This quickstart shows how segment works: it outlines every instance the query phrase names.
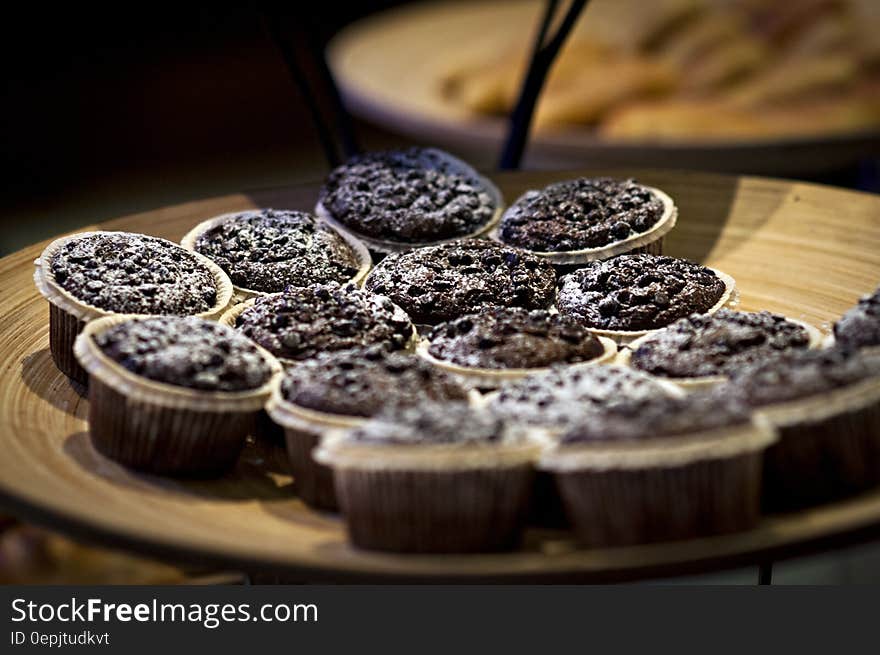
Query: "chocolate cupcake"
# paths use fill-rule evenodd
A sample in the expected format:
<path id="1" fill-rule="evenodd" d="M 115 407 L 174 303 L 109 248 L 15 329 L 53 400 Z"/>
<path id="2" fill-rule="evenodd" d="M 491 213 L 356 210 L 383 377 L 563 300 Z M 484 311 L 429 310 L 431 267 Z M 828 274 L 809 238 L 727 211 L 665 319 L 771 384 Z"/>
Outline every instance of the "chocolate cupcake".
<path id="1" fill-rule="evenodd" d="M 250 299 L 231 308 L 220 318 L 221 322 L 234 327 L 280 359 L 293 361 L 309 359 L 320 353 L 376 345 L 383 346 L 392 351 L 410 348 L 414 345 L 415 331 L 407 314 L 385 297 L 361 290 L 353 285 L 327 284 L 303 288 L 291 287 L 281 293 Z"/>
<path id="2" fill-rule="evenodd" d="M 587 328 L 596 333 L 614 339 L 619 343 L 627 343 L 651 331 L 665 327 L 677 320 L 693 313 L 714 313 L 728 302 L 735 286 L 732 278 L 722 272 L 702 266 L 688 260 L 650 254 L 620 255 L 610 260 L 593 262 L 561 278 L 558 287 L 557 306 L 560 313 L 577 319 Z"/>
<path id="3" fill-rule="evenodd" d="M 848 349 L 869 349 L 873 352 L 880 352 L 880 286 L 873 293 L 862 297 L 856 306 L 847 311 L 834 325 L 833 332 L 833 342 Z"/>
<path id="4" fill-rule="evenodd" d="M 493 237 L 505 244 L 525 249 L 560 265 L 578 264 L 626 253 L 645 252 L 662 255 L 663 238 L 675 225 L 678 212 L 671 198 L 660 190 L 638 184 L 633 180 L 619 180 L 608 178 L 581 178 L 553 184 L 541 190 L 529 190 L 512 204 L 504 213 Z"/>
<path id="5" fill-rule="evenodd" d="M 647 401 L 616 404 L 591 413 L 587 419 L 565 432 L 556 445 L 544 452 L 538 467 L 553 474 L 567 513 L 579 540 L 590 547 L 608 547 L 693 538 L 744 530 L 755 526 L 760 516 L 762 453 L 776 438 L 768 423 L 752 416 L 747 407 L 734 397 L 704 391 L 684 398 L 657 397 Z"/>
<path id="6" fill-rule="evenodd" d="M 231 281 L 218 266 L 203 256 L 190 252 L 167 240 L 133 233 L 100 231 L 79 233 L 52 241 L 35 262 L 34 280 L 38 289 L 50 304 L 50 349 L 57 368 L 81 384 L 87 382 L 87 375 L 74 358 L 73 343 L 85 324 L 92 319 L 118 314 L 159 315 L 191 315 L 214 320 L 226 309 L 233 292 Z"/>
<path id="7" fill-rule="evenodd" d="M 477 236 L 489 230 L 500 213 L 502 204 L 501 194 L 494 185 L 464 162 L 438 149 L 414 147 L 410 149 L 368 153 L 356 156 L 332 171 L 320 193 L 316 214 L 323 219 L 354 232 L 373 250 L 383 253 L 409 249 L 467 236 Z"/>
<path id="8" fill-rule="evenodd" d="M 317 446 L 321 434 L 330 429 L 355 428 L 388 405 L 412 405 L 425 402 L 468 401 L 468 393 L 447 375 L 411 354 L 389 353 L 379 346 L 320 354 L 314 358 L 289 367 L 284 376 L 277 379 L 266 408 L 272 420 L 283 429 L 297 493 L 309 505 L 323 509 L 337 509 L 331 469 L 314 461 L 311 452 Z"/>
<path id="9" fill-rule="evenodd" d="M 464 403 L 424 404 L 417 407 L 390 407 L 356 429 L 325 434 L 314 458 L 332 468 L 336 491 L 352 544 L 361 548 L 400 552 L 484 552 L 510 549 L 518 544 L 532 487 L 533 465 L 542 447 L 540 439 Z"/>
<path id="10" fill-rule="evenodd" d="M 699 386 L 710 386 L 725 381 L 731 373 L 745 366 L 768 360 L 794 349 L 818 348 L 821 344 L 822 334 L 815 328 L 805 323 L 767 312 L 749 313 L 722 309 L 713 314 L 693 314 L 677 321 L 665 328 L 635 340 L 618 354 L 618 363 L 670 380 L 687 389 Z"/>
<path id="11" fill-rule="evenodd" d="M 365 282 L 365 289 L 387 296 L 404 309 L 417 324 L 435 325 L 468 314 L 477 313 L 493 306 L 548 309 L 554 301 L 556 276 L 551 265 L 523 251 L 502 246 L 486 240 L 460 240 L 452 243 L 389 255 L 372 270 Z"/>
<path id="12" fill-rule="evenodd" d="M 746 403 L 769 420 L 779 431 L 780 440 L 767 454 L 765 461 L 765 504 L 770 509 L 788 509 L 815 504 L 843 497 L 876 486 L 880 483 L 880 356 L 837 348 L 829 350 L 797 350 L 767 362 L 761 362 L 736 372 L 724 390 L 730 394 L 741 394 Z"/>
<path id="13" fill-rule="evenodd" d="M 111 316 L 89 322 L 75 343 L 75 355 L 89 375 L 89 431 L 95 448 L 108 457 L 137 470 L 174 475 L 215 475 L 232 468 L 270 391 L 272 376 L 280 374 L 281 366 L 272 356 L 229 327 L 194 317 L 151 317 Z"/>
<path id="14" fill-rule="evenodd" d="M 200 223 L 183 238 L 182 245 L 211 259 L 228 274 L 235 288 L 237 298 L 242 299 L 283 291 L 289 286 L 305 287 L 313 284 L 359 282 L 365 277 L 371 265 L 371 258 L 365 246 L 349 233 L 335 229 L 304 212 L 268 209 L 261 209 L 223 215 Z"/>
<path id="15" fill-rule="evenodd" d="M 508 380 L 519 378 L 556 364 L 584 365 L 598 364 L 613 359 L 617 351 L 615 343 L 609 339 L 594 336 L 572 319 L 544 310 L 528 310 L 520 308 L 492 308 L 481 313 L 468 315 L 437 325 L 417 347 L 417 353 L 432 364 L 456 376 L 465 385 L 482 389 L 493 389 Z"/>

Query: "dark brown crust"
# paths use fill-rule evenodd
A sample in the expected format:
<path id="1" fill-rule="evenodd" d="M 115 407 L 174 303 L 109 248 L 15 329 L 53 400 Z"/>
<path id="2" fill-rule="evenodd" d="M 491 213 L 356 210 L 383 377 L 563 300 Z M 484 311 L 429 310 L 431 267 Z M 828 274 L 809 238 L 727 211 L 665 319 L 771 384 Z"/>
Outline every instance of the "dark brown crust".
<path id="1" fill-rule="evenodd" d="M 76 338 L 85 326 L 85 322 L 78 319 L 73 315 L 50 302 L 49 336 L 50 350 L 54 362 L 58 369 L 73 380 L 83 385 L 87 385 L 89 376 L 76 359 L 73 350 L 74 343 Z"/>
<path id="2" fill-rule="evenodd" d="M 764 480 L 764 507 L 771 511 L 796 509 L 837 499 L 880 485 L 880 404 L 876 403 L 865 407 L 856 408 L 819 420 L 778 427 L 779 441 L 768 449 L 765 455 Z"/>
<path id="3" fill-rule="evenodd" d="M 556 480 L 565 508 L 579 541 L 590 547 L 607 547 L 686 539 L 741 531 L 754 526 L 759 519 L 762 453 L 752 452 L 733 457 L 699 461 L 682 466 L 633 470 L 583 471 L 556 473 Z"/>
<path id="4" fill-rule="evenodd" d="M 481 469 L 446 472 L 337 469 L 334 473 L 337 496 L 345 518 L 350 539 L 356 547 L 374 550 L 415 553 L 456 553 L 504 551 L 516 547 L 520 541 L 533 483 L 533 469 L 529 464 L 501 469 Z"/>
<path id="5" fill-rule="evenodd" d="M 89 426 L 92 443 L 100 453 L 120 463 L 137 470 L 159 474 L 193 476 L 217 476 L 233 468 L 244 445 L 247 435 L 253 430 L 256 412 L 197 411 L 162 407 L 125 396 L 93 376 L 89 386 Z"/>

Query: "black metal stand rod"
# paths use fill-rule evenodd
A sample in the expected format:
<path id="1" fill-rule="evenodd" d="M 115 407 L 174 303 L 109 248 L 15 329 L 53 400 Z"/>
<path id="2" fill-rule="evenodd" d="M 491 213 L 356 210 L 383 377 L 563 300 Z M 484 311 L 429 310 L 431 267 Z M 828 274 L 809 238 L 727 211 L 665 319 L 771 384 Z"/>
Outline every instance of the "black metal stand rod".
<path id="1" fill-rule="evenodd" d="M 511 115 L 509 131 L 499 163 L 499 168 L 505 170 L 517 169 L 520 165 L 527 141 L 535 106 L 545 83 L 546 77 L 561 48 L 582 11 L 587 4 L 587 0 L 573 0 L 567 12 L 555 33 L 545 45 L 546 36 L 558 4 L 558 0 L 549 0 L 538 33 L 529 67 L 522 86 L 517 103 Z"/>

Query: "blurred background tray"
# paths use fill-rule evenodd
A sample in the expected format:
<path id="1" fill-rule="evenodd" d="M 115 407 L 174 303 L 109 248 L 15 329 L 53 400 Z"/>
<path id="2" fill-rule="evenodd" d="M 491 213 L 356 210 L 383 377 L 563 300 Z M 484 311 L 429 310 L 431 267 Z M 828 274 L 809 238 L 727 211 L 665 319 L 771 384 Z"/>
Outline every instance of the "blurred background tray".
<path id="1" fill-rule="evenodd" d="M 45 244 L 37 244 L 0 260 L 0 283 L 7 292 L 0 307 L 2 362 L 0 368 L 0 448 L 0 501 L 16 515 L 83 539 L 181 563 L 269 573 L 290 581 L 608 581 L 683 574 L 763 562 L 860 542 L 880 536 L 880 491 L 797 514 L 768 517 L 753 531 L 719 538 L 610 550 L 578 550 L 566 532 L 529 531 L 524 549 L 516 553 L 460 557 L 409 557 L 359 551 L 348 546 L 339 518 L 308 510 L 292 493 L 281 449 L 251 444 L 233 474 L 217 481 L 181 481 L 133 473 L 97 454 L 88 440 L 86 418 L 89 405 L 81 390 L 55 369 L 48 351 L 48 309 L 32 284 L 32 262 Z M 603 174 L 635 175 L 640 181 L 663 189 L 675 198 L 681 212 L 679 225 L 668 239 L 670 254 L 689 257 L 727 271 L 738 280 L 742 310 L 770 309 L 825 328 L 862 294 L 874 288 L 880 276 L 880 197 L 804 183 L 705 174 L 602 169 Z M 177 240 L 194 224 L 216 214 L 257 206 L 307 209 L 314 205 L 318 185 L 304 185 L 225 196 L 172 206 L 103 223 L 102 228 L 140 231 Z M 507 199 L 571 174 L 531 172 L 493 175 Z"/>
<path id="2" fill-rule="evenodd" d="M 507 117 L 478 115 L 452 99 L 445 89 L 446 80 L 464 68 L 494 61 L 513 42 L 522 53 L 528 53 L 543 4 L 534 0 L 456 2 L 445 0 L 405 6 L 366 18 L 344 29 L 328 46 L 329 61 L 350 111 L 391 131 L 425 142 L 453 148 L 475 161 L 484 161 L 487 152 L 497 152 L 507 128 Z M 747 137 L 720 140 L 614 140 L 598 136 L 594 127 L 574 125 L 551 131 L 537 130 L 531 139 L 525 162 L 527 167 L 571 167 L 600 161 L 607 165 L 657 167 L 795 176 L 816 175 L 846 167 L 867 156 L 876 155 L 880 146 L 880 129 L 869 127 L 852 131 L 840 130 L 799 135 Z M 612 42 L 638 33 L 638 25 L 633 25 L 633 12 L 650 13 L 653 5 L 685 7 L 701 3 L 682 0 L 647 3 L 626 0 L 590 3 L 582 19 L 585 40 L 605 31 Z M 819 88 L 822 100 L 842 94 L 840 88 Z M 799 119 L 795 111 L 785 127 Z M 880 118 L 880 96 L 874 109 Z M 803 6 L 806 15 L 815 8 Z"/>

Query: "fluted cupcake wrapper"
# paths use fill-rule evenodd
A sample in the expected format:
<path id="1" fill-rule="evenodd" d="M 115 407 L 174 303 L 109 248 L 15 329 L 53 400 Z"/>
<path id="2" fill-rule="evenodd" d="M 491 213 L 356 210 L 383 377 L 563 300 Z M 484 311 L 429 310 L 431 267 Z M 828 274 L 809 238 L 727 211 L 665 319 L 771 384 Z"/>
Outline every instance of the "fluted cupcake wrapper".
<path id="1" fill-rule="evenodd" d="M 567 515 L 580 541 L 589 547 L 608 547 L 677 540 L 732 532 L 751 528 L 760 517 L 763 452 L 776 440 L 776 433 L 765 419 L 758 417 L 746 424 L 683 436 L 658 437 L 638 442 L 575 444 L 560 444 L 544 453 L 538 468 L 553 475 Z"/>
<path id="2" fill-rule="evenodd" d="M 756 524 L 760 516 L 761 452 L 751 452 L 729 458 L 697 461 L 681 466 L 623 470 L 558 472 L 555 478 L 566 510 L 580 542 L 590 547 L 608 547 L 677 540 L 746 530 Z"/>
<path id="3" fill-rule="evenodd" d="M 764 507 L 770 511 L 796 509 L 845 497 L 880 485 L 880 380 L 869 380 L 851 388 L 832 392 L 811 400 L 771 406 L 760 411 L 777 429 L 781 439 L 766 452 L 764 474 Z"/>
<path id="4" fill-rule="evenodd" d="M 99 308 L 79 300 L 62 287 L 56 280 L 51 265 L 54 255 L 68 242 L 104 233 L 100 231 L 87 231 L 56 239 L 50 243 L 35 261 L 34 281 L 37 288 L 50 305 L 50 351 L 58 369 L 78 382 L 85 384 L 89 377 L 78 363 L 73 351 L 76 338 L 88 322 L 104 317 L 123 315 L 118 313 Z M 233 296 L 233 286 L 227 275 L 215 263 L 199 254 L 195 254 L 211 272 L 217 289 L 217 300 L 212 308 L 194 316 L 208 320 L 216 320 L 225 311 Z"/>
<path id="5" fill-rule="evenodd" d="M 76 340 L 74 350 L 78 362 L 89 375 L 89 428 L 92 442 L 99 452 L 129 467 L 154 473 L 180 475 L 217 475 L 231 468 L 235 463 L 248 435 L 254 431 L 256 418 L 270 392 L 272 380 L 281 374 L 281 365 L 268 353 L 260 349 L 273 371 L 272 378 L 256 390 L 235 392 L 207 392 L 156 382 L 132 373 L 105 355 L 94 341 L 94 335 L 121 323 L 145 318 L 140 316 L 113 315 L 89 322 Z"/>
<path id="6" fill-rule="evenodd" d="M 336 225 L 330 225 L 331 229 L 338 234 L 352 249 L 358 259 L 358 271 L 348 282 L 360 286 L 372 267 L 372 257 L 363 242 L 348 231 Z M 198 236 L 235 216 L 255 210 L 244 210 L 240 212 L 227 213 L 201 222 L 194 227 L 182 238 L 180 245 L 186 249 L 197 253 L 195 246 Z M 239 303 L 249 299 L 272 294 L 274 292 L 265 292 L 234 285 L 234 296 L 231 303 Z"/>
<path id="7" fill-rule="evenodd" d="M 373 550 L 414 553 L 458 553 L 503 551 L 516 547 L 520 541 L 531 494 L 534 471 L 529 463 L 502 468 L 427 471 L 423 470 L 337 468 L 334 472 L 336 492 L 345 519 L 350 540 L 357 547 Z"/>

